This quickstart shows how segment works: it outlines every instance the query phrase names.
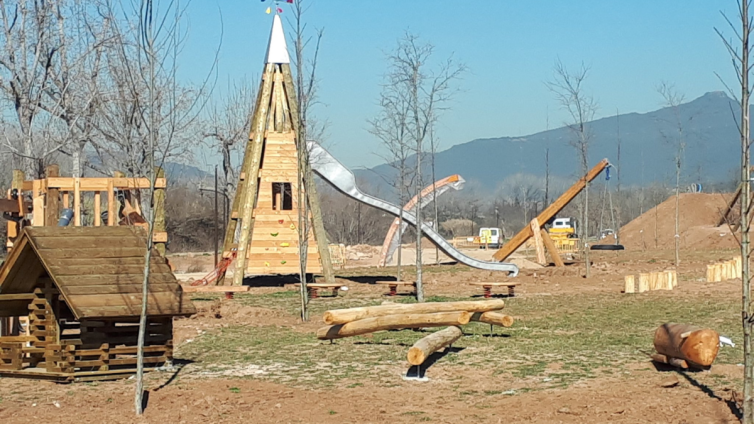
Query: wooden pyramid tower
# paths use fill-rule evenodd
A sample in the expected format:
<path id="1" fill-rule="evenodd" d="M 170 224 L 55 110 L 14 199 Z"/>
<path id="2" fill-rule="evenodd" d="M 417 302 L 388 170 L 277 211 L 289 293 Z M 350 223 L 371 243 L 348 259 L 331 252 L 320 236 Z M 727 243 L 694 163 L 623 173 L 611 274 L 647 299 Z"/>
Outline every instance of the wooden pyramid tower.
<path id="1" fill-rule="evenodd" d="M 322 220 L 315 188 L 308 163 L 300 153 L 305 148 L 305 142 L 298 137 L 298 107 L 284 34 L 280 17 L 275 14 L 268 47 L 266 61 L 252 119 L 249 140 L 246 147 L 242 167 L 223 247 L 223 258 L 235 258 L 233 285 L 241 285 L 244 275 L 298 274 L 300 269 L 299 252 L 299 208 L 303 205 L 299 198 L 299 184 L 310 209 L 306 220 L 308 251 L 306 273 L 323 273 L 328 284 L 333 282 L 332 270 L 327 239 Z"/>

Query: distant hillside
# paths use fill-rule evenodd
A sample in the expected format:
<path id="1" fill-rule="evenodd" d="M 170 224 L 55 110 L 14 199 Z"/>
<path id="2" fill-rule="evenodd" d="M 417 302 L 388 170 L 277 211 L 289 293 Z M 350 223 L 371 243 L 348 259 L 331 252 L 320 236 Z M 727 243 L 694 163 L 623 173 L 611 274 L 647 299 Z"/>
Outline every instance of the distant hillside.
<path id="1" fill-rule="evenodd" d="M 574 148 L 568 142 L 574 138 L 572 132 L 567 126 L 555 129 L 521 137 L 506 137 L 479 139 L 454 146 L 436 154 L 437 177 L 458 173 L 469 181 L 476 181 L 486 190 L 494 190 L 503 179 L 517 173 L 545 175 L 545 149 L 549 147 L 550 174 L 572 180 L 576 174 L 578 159 Z M 652 182 L 674 183 L 674 162 L 675 148 L 662 134 L 672 136 L 676 130 L 674 111 L 668 107 L 647 113 L 631 113 L 599 119 L 589 123 L 594 138 L 590 150 L 590 164 L 605 158 L 616 164 L 618 129 L 621 141 L 621 178 L 624 185 L 648 184 Z M 739 106 L 722 92 L 711 92 L 680 106 L 680 114 L 687 145 L 684 160 L 684 183 L 712 184 L 730 180 L 740 160 L 738 129 L 731 112 Z M 370 169 L 356 171 L 358 176 L 383 192 L 390 190 L 382 179 L 394 176 L 394 171 L 387 163 Z"/>

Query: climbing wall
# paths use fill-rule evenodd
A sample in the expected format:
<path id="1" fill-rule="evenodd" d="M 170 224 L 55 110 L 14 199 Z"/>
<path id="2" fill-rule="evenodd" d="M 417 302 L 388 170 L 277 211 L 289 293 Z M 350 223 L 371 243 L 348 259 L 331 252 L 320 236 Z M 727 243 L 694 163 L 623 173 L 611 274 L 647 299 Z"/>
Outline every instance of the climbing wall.
<path id="1" fill-rule="evenodd" d="M 253 211 L 254 223 L 247 259 L 246 273 L 250 275 L 281 274 L 295 274 L 299 273 L 298 220 L 299 208 L 297 178 L 297 151 L 294 132 L 268 132 L 265 141 L 265 146 L 259 172 L 259 189 L 257 202 Z M 321 269 L 319 252 L 310 227 L 308 233 L 308 246 L 307 273 L 321 273 Z"/>

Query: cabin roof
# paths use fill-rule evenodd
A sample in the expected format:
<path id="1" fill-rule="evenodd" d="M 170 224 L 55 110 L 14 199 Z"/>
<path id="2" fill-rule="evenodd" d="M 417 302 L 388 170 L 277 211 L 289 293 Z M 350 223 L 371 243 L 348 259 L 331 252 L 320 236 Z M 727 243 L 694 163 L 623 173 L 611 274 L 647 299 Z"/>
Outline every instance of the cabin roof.
<path id="1" fill-rule="evenodd" d="M 142 228 L 130 226 L 102 226 L 98 227 L 26 227 L 15 242 L 14 247 L 0 268 L 0 294 L 32 293 L 37 283 L 37 279 L 47 274 L 58 289 L 76 318 L 99 318 L 136 317 L 140 315 L 141 307 L 143 272 L 147 242 L 146 233 Z M 148 316 L 186 316 L 196 313 L 195 308 L 180 286 L 165 259 L 153 248 L 150 264 L 147 310 Z"/>

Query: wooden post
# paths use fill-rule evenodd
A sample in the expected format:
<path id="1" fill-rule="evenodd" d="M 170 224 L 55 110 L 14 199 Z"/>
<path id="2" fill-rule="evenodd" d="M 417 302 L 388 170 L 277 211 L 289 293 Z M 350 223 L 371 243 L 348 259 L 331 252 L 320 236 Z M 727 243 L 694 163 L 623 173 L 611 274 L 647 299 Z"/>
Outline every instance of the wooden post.
<path id="1" fill-rule="evenodd" d="M 69 209 L 70 207 L 70 196 L 68 191 L 64 191 L 66 192 L 63 192 L 63 208 L 65 209 Z"/>
<path id="2" fill-rule="evenodd" d="M 158 232 L 166 232 L 165 207 L 165 195 L 166 197 L 165 189 L 161 188 L 154 188 L 153 208 L 154 218 L 153 233 Z M 154 243 L 155 249 L 164 257 L 166 253 L 166 243 L 162 242 Z M 161 167 L 156 167 L 155 172 L 156 178 L 165 178 L 165 172 Z"/>
<path id="3" fill-rule="evenodd" d="M 668 289 L 668 285 L 667 274 L 663 271 L 661 272 L 657 272 L 656 275 L 656 289 L 659 290 L 666 290 Z"/>
<path id="4" fill-rule="evenodd" d="M 81 220 L 81 210 L 82 212 L 81 203 L 80 182 L 80 178 L 74 178 L 74 226 L 81 226 L 82 221 Z"/>
<path id="5" fill-rule="evenodd" d="M 107 185 L 107 213 L 108 211 L 107 220 L 107 226 L 115 226 L 117 221 L 116 216 L 115 196 L 114 189 L 114 185 L 112 179 L 109 179 Z"/>
<path id="6" fill-rule="evenodd" d="M 242 285 L 246 269 L 247 257 L 247 252 L 251 239 L 253 227 L 253 211 L 259 189 L 259 174 L 269 109 L 271 105 L 271 94 L 275 65 L 267 63 L 263 75 L 263 84 L 259 93 L 259 100 L 255 111 L 251 128 L 251 132 L 247 146 L 247 154 L 251 147 L 250 158 L 245 156 L 242 170 L 245 174 L 244 189 L 241 195 L 242 201 L 240 205 L 239 216 L 241 227 L 237 249 L 233 285 L 238 286 Z"/>
<path id="7" fill-rule="evenodd" d="M 59 209 L 60 205 L 59 198 L 59 192 L 58 188 L 54 188 L 48 187 L 45 199 L 45 226 L 56 226 L 59 218 L 60 213 Z M 48 165 L 46 169 L 46 178 L 59 177 L 59 165 Z"/>
<path id="8" fill-rule="evenodd" d="M 535 218 L 530 221 L 530 226 L 534 241 L 535 246 L 536 258 L 537 263 L 541 265 L 547 265 L 544 247 L 539 224 L 537 218 Z"/>
<path id="9" fill-rule="evenodd" d="M 653 291 L 658 289 L 658 273 L 656 272 L 652 272 L 650 273 L 649 274 L 649 291 Z"/>
<path id="10" fill-rule="evenodd" d="M 635 293 L 635 280 L 634 275 L 626 275 L 624 278 L 624 293 Z"/>
<path id="11" fill-rule="evenodd" d="M 715 263 L 713 269 L 713 280 L 714 282 L 718 282 L 722 281 L 722 267 L 720 263 Z"/>
<path id="12" fill-rule="evenodd" d="M 45 216 L 44 205 L 43 180 L 33 180 L 32 185 L 32 198 L 33 206 L 32 215 L 32 226 L 44 226 L 44 220 Z"/>
<path id="13" fill-rule="evenodd" d="M 714 282 L 714 264 L 708 264 L 706 270 L 706 282 L 711 283 L 709 282 Z"/>
<path id="14" fill-rule="evenodd" d="M 18 191 L 19 212 L 19 216 L 23 219 L 25 216 L 27 211 L 23 207 L 23 185 L 25 178 L 23 171 L 19 170 L 13 170 L 12 175 L 13 173 L 11 189 Z M 13 245 L 13 241 L 19 236 L 21 228 L 20 224 L 13 221 L 7 221 L 7 239 L 6 248 L 10 249 Z"/>
<path id="15" fill-rule="evenodd" d="M 488 312 L 477 312 L 472 315 L 471 321 L 480 322 L 503 327 L 511 327 L 514 322 L 514 318 L 508 315 L 506 315 L 498 311 L 492 311 Z"/>
<path id="16" fill-rule="evenodd" d="M 544 245 L 550 255 L 551 259 L 556 267 L 564 267 L 565 265 L 561 257 L 560 258 L 560 253 L 554 243 L 545 229 L 540 229 L 541 238 Z"/>
<path id="17" fill-rule="evenodd" d="M 668 285 L 668 289 L 671 290 L 678 286 L 677 277 L 677 272 L 674 270 L 668 270 L 664 272 L 667 274 Z"/>
<path id="18" fill-rule="evenodd" d="M 94 194 L 94 226 L 101 226 L 101 198 L 100 191 L 96 191 Z"/>
<path id="19" fill-rule="evenodd" d="M 649 274 L 645 273 L 640 273 L 639 276 L 638 292 L 640 293 L 645 292 L 649 290 Z"/>

